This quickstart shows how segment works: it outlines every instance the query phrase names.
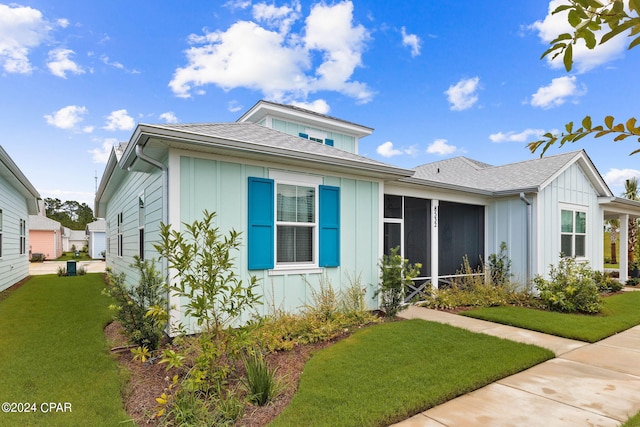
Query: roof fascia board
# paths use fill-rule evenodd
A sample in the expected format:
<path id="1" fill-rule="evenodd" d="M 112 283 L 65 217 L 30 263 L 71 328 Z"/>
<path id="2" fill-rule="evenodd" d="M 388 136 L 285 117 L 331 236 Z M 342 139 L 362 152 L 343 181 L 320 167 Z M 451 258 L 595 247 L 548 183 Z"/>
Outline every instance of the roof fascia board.
<path id="1" fill-rule="evenodd" d="M 26 196 L 30 196 L 36 199 L 40 199 L 41 197 L 39 193 L 15 163 L 0 145 L 0 163 L 2 163 L 8 172 L 13 176 L 14 180 L 22 186 L 21 193 Z"/>
<path id="2" fill-rule="evenodd" d="M 300 151 L 293 151 L 281 148 L 261 145 L 249 142 L 204 135 L 183 130 L 177 130 L 147 125 L 138 125 L 125 152 L 122 157 L 120 167 L 125 169 L 132 165 L 135 160 L 135 145 L 144 145 L 151 139 L 168 140 L 186 144 L 232 152 L 240 158 L 244 154 L 259 154 L 292 160 L 311 162 L 330 166 L 346 168 L 351 172 L 358 170 L 370 176 L 375 177 L 381 176 L 386 179 L 395 179 L 412 175 L 415 171 L 388 165 L 363 164 L 355 161 Z"/>
<path id="3" fill-rule="evenodd" d="M 289 107 L 285 105 L 277 104 L 264 101 L 258 101 L 253 107 L 237 120 L 237 122 L 253 122 L 257 123 L 265 117 L 269 117 L 273 118 L 284 117 L 303 124 L 313 126 L 314 124 L 321 123 L 322 127 L 357 136 L 359 138 L 367 136 L 373 133 L 373 128 L 346 121 L 311 111 L 304 111 Z"/>

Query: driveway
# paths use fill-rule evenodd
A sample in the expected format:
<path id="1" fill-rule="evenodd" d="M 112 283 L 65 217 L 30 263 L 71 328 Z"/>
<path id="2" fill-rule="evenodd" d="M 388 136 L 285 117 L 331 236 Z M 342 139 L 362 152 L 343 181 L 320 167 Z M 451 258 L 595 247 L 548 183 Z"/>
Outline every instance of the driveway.
<path id="1" fill-rule="evenodd" d="M 43 262 L 31 262 L 29 265 L 29 275 L 57 274 L 59 267 L 67 268 L 67 261 L 45 261 Z M 90 261 L 77 261 L 76 269 L 85 268 L 87 273 L 104 272 L 106 265 L 105 261 L 97 260 L 92 260 Z"/>

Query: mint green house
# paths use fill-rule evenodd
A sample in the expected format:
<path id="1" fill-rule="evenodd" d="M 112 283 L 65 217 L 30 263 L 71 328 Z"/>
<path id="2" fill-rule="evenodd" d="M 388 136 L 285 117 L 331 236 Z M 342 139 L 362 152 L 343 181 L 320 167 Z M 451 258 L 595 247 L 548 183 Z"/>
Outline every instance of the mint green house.
<path id="1" fill-rule="evenodd" d="M 603 267 L 603 219 L 615 216 L 623 221 L 640 216 L 640 204 L 615 198 L 584 151 L 578 151 L 496 167 L 459 156 L 407 170 L 358 155 L 359 141 L 374 131 L 368 127 L 287 105 L 260 101 L 234 123 L 152 125 L 138 124 L 129 142 L 113 149 L 98 189 L 95 208 L 96 216 L 106 219 L 107 265 L 116 271 L 125 272 L 129 281 L 137 281 L 136 272 L 129 267 L 135 254 L 147 259 L 158 258 L 153 248 L 161 221 L 177 229 L 201 217 L 204 210 L 217 212 L 217 225 L 222 231 L 232 229 L 242 233 L 243 246 L 236 258 L 236 267 L 241 277 L 258 276 L 266 305 L 294 311 L 306 304 L 324 274 L 336 289 L 349 284 L 349 280 L 359 276 L 368 306 L 376 308 L 380 256 L 397 246 L 410 262 L 423 264 L 422 272 L 408 296 L 415 296 L 426 285 L 442 286 L 458 274 L 465 255 L 473 266 L 479 266 L 489 254 L 498 252 L 502 241 L 507 243 L 515 278 L 523 283 L 536 274 L 546 274 L 549 264 L 557 263 L 560 253 L 590 262 L 597 270 Z M 176 308 L 172 319 L 184 322 L 179 301 L 170 301 Z"/>
<path id="2" fill-rule="evenodd" d="M 29 258 L 30 252 L 28 227 L 29 215 L 36 215 L 39 211 L 39 193 L 0 145 L 0 291 L 8 288 L 28 276 L 29 272 Z"/>

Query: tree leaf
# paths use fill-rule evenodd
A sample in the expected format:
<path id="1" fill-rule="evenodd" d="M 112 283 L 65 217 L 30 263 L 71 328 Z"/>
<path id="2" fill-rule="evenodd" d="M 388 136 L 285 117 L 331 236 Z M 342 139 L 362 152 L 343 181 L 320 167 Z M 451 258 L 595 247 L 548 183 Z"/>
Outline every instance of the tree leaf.
<path id="1" fill-rule="evenodd" d="M 598 9 L 603 7 L 604 5 L 596 0 L 587 0 L 587 2 L 588 6 L 594 8 Z"/>
<path id="2" fill-rule="evenodd" d="M 636 119 L 632 117 L 633 118 L 628 119 L 628 120 L 626 123 L 627 130 L 631 133 L 637 133 L 638 130 L 635 125 L 636 125 Z"/>
<path id="3" fill-rule="evenodd" d="M 569 11 L 568 16 L 568 21 L 570 25 L 574 28 L 575 28 L 579 25 L 582 20 L 579 15 L 579 14 L 576 9 L 573 9 Z"/>
<path id="4" fill-rule="evenodd" d="M 606 116 L 604 120 L 605 125 L 610 129 L 612 128 L 614 120 L 614 117 L 609 115 L 610 116 Z"/>
<path id="5" fill-rule="evenodd" d="M 636 38 L 630 43 L 628 49 L 633 49 L 631 48 L 635 47 L 640 44 L 640 36 Z"/>
<path id="6" fill-rule="evenodd" d="M 567 133 L 572 133 L 573 126 L 573 122 L 570 122 L 566 124 L 565 127 Z"/>
<path id="7" fill-rule="evenodd" d="M 582 122 L 582 126 L 587 130 L 591 130 L 592 126 L 592 121 L 590 116 L 585 116 L 585 117 Z"/>
<path id="8" fill-rule="evenodd" d="M 563 59 L 566 71 L 568 72 L 571 71 L 572 67 L 573 60 L 572 59 L 572 44 L 568 44 L 564 52 L 564 57 Z"/>
<path id="9" fill-rule="evenodd" d="M 593 49 L 596 45 L 597 43 L 596 38 L 593 32 L 587 29 L 584 29 L 581 33 L 582 37 L 585 41 L 585 43 L 588 49 Z"/>
<path id="10" fill-rule="evenodd" d="M 624 134 L 620 134 L 614 138 L 614 140 L 615 142 L 623 140 L 630 136 L 631 135 Z"/>
<path id="11" fill-rule="evenodd" d="M 614 27 L 611 31 L 605 34 L 601 39 L 600 44 L 602 44 L 621 33 L 630 28 L 634 25 L 634 21 L 628 20 L 619 25 Z"/>

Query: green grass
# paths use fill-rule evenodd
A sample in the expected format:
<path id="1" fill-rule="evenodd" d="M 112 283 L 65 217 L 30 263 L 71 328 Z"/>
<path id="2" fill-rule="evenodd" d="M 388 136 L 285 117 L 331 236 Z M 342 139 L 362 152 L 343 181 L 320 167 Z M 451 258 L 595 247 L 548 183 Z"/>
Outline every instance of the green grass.
<path id="1" fill-rule="evenodd" d="M 475 309 L 462 313 L 466 316 L 519 327 L 572 339 L 593 343 L 634 326 L 640 324 L 640 292 L 628 292 L 608 297 L 603 299 L 603 309 L 599 315 L 570 314 L 507 306 Z"/>
<path id="2" fill-rule="evenodd" d="M 37 413 L 0 413 L 0 426 L 116 426 L 128 417 L 124 410 L 121 397 L 121 389 L 124 379 L 114 359 L 110 356 L 102 329 L 112 317 L 107 307 L 111 300 L 101 294 L 103 280 L 101 274 L 89 274 L 84 276 L 64 277 L 53 275 L 35 276 L 0 302 L 0 402 L 36 403 Z M 71 404 L 71 412 L 61 413 L 43 413 L 41 405 L 50 402 Z"/>
<path id="3" fill-rule="evenodd" d="M 75 258 L 75 253 L 73 252 L 64 252 L 62 256 L 54 260 L 57 261 L 66 261 L 70 260 L 83 261 L 87 261 L 91 260 L 91 259 L 86 252 L 79 252 L 79 256 Z"/>
<path id="4" fill-rule="evenodd" d="M 291 403 L 270 426 L 274 427 L 291 426 L 358 426 L 383 426 L 400 421 L 429 408 L 553 357 L 553 353 L 539 347 L 517 343 L 440 324 L 417 320 L 381 324 L 360 330 L 350 337 L 316 354 L 306 365 L 297 391 Z"/>
<path id="5" fill-rule="evenodd" d="M 623 427 L 640 427 L 640 411 L 639 413 L 632 417 L 628 419 L 625 423 L 620 426 Z"/>

